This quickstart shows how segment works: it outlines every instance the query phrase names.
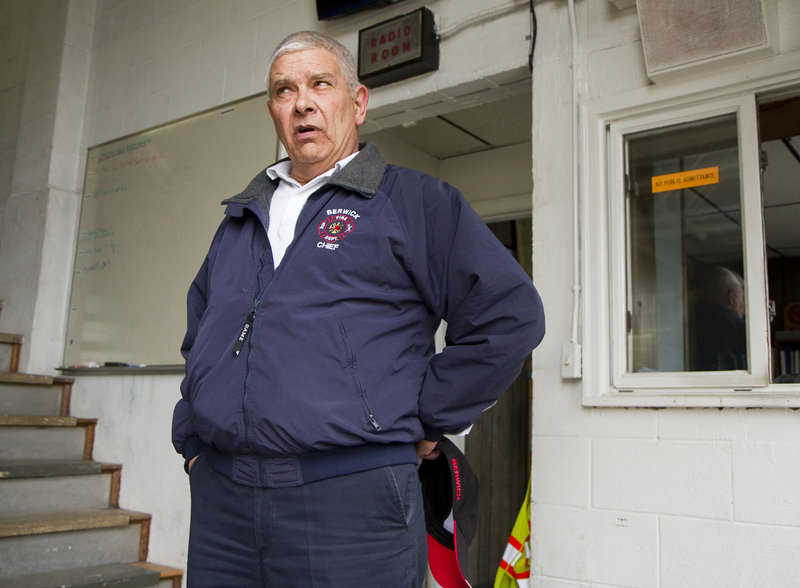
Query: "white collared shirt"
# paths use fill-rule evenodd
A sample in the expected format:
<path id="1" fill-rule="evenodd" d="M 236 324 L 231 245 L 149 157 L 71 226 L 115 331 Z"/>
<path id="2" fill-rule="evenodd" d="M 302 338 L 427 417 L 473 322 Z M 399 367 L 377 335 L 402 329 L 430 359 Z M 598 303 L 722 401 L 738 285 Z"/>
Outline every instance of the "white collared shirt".
<path id="1" fill-rule="evenodd" d="M 281 178 L 279 184 L 272 197 L 269 212 L 269 218 L 268 237 L 273 254 L 274 267 L 277 268 L 293 239 L 298 218 L 310 194 L 326 182 L 329 177 L 349 163 L 359 153 L 357 152 L 336 163 L 334 167 L 302 185 L 290 176 L 292 165 L 290 161 L 282 161 L 266 169 L 266 173 L 271 180 Z"/>

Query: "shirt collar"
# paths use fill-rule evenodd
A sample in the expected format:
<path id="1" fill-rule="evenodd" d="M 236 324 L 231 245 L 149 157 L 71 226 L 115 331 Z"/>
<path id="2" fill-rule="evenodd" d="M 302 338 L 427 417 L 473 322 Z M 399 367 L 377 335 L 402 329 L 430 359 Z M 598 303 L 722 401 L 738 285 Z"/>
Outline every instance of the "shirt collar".
<path id="1" fill-rule="evenodd" d="M 267 168 L 266 173 L 269 179 L 274 180 L 278 178 L 297 187 L 302 187 L 291 175 L 292 164 L 290 160 L 285 159 Z M 324 179 L 328 178 L 348 164 L 358 154 L 358 150 L 356 152 L 337 162 L 334 167 L 320 174 L 308 182 L 306 185 L 313 183 L 315 184 L 319 183 Z"/>

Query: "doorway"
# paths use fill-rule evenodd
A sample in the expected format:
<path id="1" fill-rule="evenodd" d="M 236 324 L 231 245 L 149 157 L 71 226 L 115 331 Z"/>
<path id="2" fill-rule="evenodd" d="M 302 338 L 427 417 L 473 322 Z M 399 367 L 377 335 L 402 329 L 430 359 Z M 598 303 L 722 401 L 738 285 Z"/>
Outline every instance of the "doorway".
<path id="1" fill-rule="evenodd" d="M 531 412 L 532 408 L 531 361 L 528 357 L 520 374 L 494 407 L 485 413 L 467 437 L 465 452 L 480 481 L 481 508 L 477 535 L 469 549 L 473 588 L 491 588 L 512 528 L 525 496 L 530 473 L 531 455 Z M 491 223 L 489 227 L 515 256 L 527 273 L 531 276 L 531 218 Z"/>
<path id="2" fill-rule="evenodd" d="M 421 170 L 444 180 L 458 188 L 498 238 L 511 252 L 530 276 L 532 272 L 531 196 L 532 192 L 531 137 L 531 94 L 529 90 L 509 96 L 368 133 L 362 133 L 360 140 L 376 142 L 388 162 Z M 470 547 L 470 577 L 473 588 L 487 588 L 492 586 L 512 527 L 524 499 L 530 474 L 531 405 L 530 366 L 529 360 L 516 380 L 495 406 L 484 414 L 463 442 L 464 451 L 480 481 L 481 509 L 477 534 Z"/>

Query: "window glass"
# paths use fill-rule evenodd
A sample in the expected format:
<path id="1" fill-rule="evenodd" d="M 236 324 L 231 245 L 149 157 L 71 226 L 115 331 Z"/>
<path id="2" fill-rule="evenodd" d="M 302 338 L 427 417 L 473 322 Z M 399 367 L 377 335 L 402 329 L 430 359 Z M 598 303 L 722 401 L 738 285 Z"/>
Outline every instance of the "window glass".
<path id="1" fill-rule="evenodd" d="M 655 372 L 746 370 L 748 366 L 746 332 L 743 241 L 737 116 L 733 113 L 724 115 L 625 135 L 626 172 L 628 189 L 626 210 L 627 274 L 627 372 Z"/>
<path id="2" fill-rule="evenodd" d="M 762 104 L 760 109 L 761 158 L 765 238 L 770 306 L 770 341 L 772 353 L 772 382 L 783 384 L 800 382 L 800 97 Z"/>

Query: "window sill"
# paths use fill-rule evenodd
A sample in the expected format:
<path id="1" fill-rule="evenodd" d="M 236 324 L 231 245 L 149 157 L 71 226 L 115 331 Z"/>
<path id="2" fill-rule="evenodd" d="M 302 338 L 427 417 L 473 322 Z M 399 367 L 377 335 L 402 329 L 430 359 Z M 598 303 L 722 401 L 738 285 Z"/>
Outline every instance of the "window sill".
<path id="1" fill-rule="evenodd" d="M 800 382 L 790 384 L 774 384 L 761 388 L 695 389 L 690 391 L 670 389 L 652 389 L 646 390 L 610 389 L 607 393 L 594 395 L 584 394 L 583 405 L 589 407 L 667 408 L 671 407 L 742 408 L 800 408 Z"/>

